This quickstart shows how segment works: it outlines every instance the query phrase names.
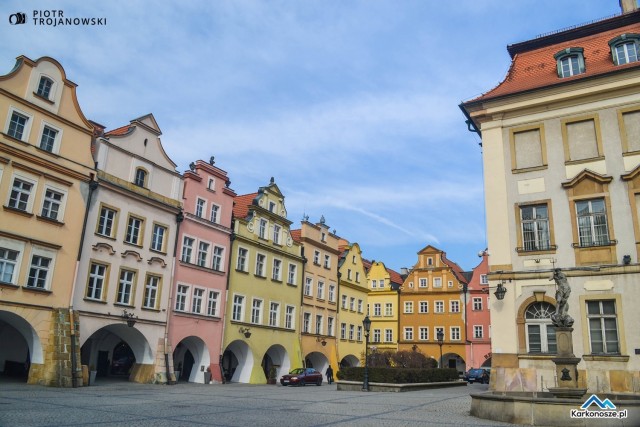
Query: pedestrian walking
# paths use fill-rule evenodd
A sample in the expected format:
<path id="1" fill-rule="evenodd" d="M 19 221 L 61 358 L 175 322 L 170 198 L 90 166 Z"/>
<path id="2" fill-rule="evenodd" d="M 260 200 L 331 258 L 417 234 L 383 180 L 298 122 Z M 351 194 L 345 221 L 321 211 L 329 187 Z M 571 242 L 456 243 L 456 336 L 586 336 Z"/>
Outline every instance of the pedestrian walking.
<path id="1" fill-rule="evenodd" d="M 328 384 L 331 385 L 333 382 L 333 371 L 331 367 L 332 366 L 329 366 L 326 371 L 326 375 Z"/>

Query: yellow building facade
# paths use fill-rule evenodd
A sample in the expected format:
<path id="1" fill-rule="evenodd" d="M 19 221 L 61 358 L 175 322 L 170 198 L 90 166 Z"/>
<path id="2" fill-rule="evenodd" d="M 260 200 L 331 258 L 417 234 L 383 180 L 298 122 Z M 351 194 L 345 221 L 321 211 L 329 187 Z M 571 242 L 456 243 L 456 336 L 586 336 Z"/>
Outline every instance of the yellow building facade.
<path id="1" fill-rule="evenodd" d="M 310 223 L 306 217 L 303 221 L 300 229 L 292 230 L 292 235 L 294 239 L 302 244 L 306 260 L 302 288 L 302 297 L 301 314 L 302 318 L 301 333 L 301 341 L 302 351 L 305 367 L 312 367 L 324 374 L 330 364 L 335 372 L 338 365 L 336 333 L 338 318 L 337 306 L 338 298 L 338 280 L 339 238 L 330 232 L 323 216 L 317 224 Z"/>
<path id="2" fill-rule="evenodd" d="M 0 342 L 13 344 L 0 348 L 0 369 L 4 374 L 28 378 L 29 383 L 56 386 L 77 385 L 79 349 L 75 326 L 77 318 L 71 308 L 76 265 L 88 199 L 92 196 L 93 162 L 90 149 L 94 128 L 83 114 L 76 98 L 76 85 L 67 79 L 65 71 L 55 59 L 44 57 L 35 61 L 20 55 L 11 73 L 0 77 L 0 115 L 3 125 L 0 135 L 0 196 L 2 202 L 0 220 Z"/>
<path id="3" fill-rule="evenodd" d="M 448 259 L 443 251 L 429 245 L 418 252 L 418 260 L 406 277 L 400 297 L 399 350 L 417 350 L 439 361 L 439 366 L 453 368 L 463 373 L 466 369 L 464 358 L 466 354 L 465 337 L 464 309 L 461 290 L 464 279 L 460 267 Z M 438 331 L 443 333 L 442 346 L 438 341 Z"/>
<path id="4" fill-rule="evenodd" d="M 357 243 L 349 244 L 343 241 L 346 245 L 342 247 L 339 265 L 339 321 L 338 344 L 338 358 L 340 367 L 348 367 L 359 366 L 364 359 L 365 345 L 365 339 L 362 321 L 366 315 L 367 297 L 367 290 L 366 276 L 360 247 Z"/>
<path id="5" fill-rule="evenodd" d="M 233 213 L 234 217 L 228 292 L 223 343 L 222 367 L 225 381 L 258 384 L 265 384 L 269 375 L 277 378 L 295 368 L 301 367 L 303 362 L 300 344 L 300 332 L 301 280 L 304 275 L 301 246 L 292 238 L 283 195 L 272 178 L 268 186 L 260 187 L 258 192 L 236 197 Z"/>
<path id="6" fill-rule="evenodd" d="M 367 269 L 368 299 L 368 313 L 371 320 L 370 339 L 372 350 L 379 351 L 391 350 L 396 351 L 398 348 L 398 337 L 400 294 L 399 289 L 402 284 L 400 276 L 388 270 L 382 262 L 364 262 Z"/>

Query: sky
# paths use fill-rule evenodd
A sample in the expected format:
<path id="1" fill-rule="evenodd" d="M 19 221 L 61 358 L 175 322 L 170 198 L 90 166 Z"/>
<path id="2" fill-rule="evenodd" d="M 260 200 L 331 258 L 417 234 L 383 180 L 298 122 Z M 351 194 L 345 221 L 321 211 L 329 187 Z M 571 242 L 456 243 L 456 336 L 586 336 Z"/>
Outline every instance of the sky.
<path id="1" fill-rule="evenodd" d="M 511 62 L 505 47 L 546 33 L 620 13 L 619 0 L 282 0 L 185 0 L 181 1 L 115 0 L 96 2 L 73 0 L 3 0 L 0 4 L 0 76 L 10 72 L 20 54 L 35 60 L 46 55 L 58 60 L 77 87 L 78 102 L 85 116 L 112 129 L 128 124 L 131 120 L 152 112 L 162 131 L 163 148 L 184 173 L 190 162 L 215 156 L 217 166 L 227 171 L 236 194 L 254 193 L 273 178 L 283 194 L 292 228 L 299 228 L 304 214 L 315 224 L 324 215 L 327 225 L 341 237 L 360 245 L 364 257 L 396 270 L 416 264 L 418 251 L 432 244 L 467 271 L 479 264 L 478 252 L 486 248 L 482 160 L 479 136 L 468 131 L 459 104 L 493 88 L 503 79 Z M 67 26 L 35 25 L 34 12 L 40 17 L 97 18 L 104 25 Z M 27 14 L 26 25 L 9 25 L 9 15 L 19 12 Z"/>

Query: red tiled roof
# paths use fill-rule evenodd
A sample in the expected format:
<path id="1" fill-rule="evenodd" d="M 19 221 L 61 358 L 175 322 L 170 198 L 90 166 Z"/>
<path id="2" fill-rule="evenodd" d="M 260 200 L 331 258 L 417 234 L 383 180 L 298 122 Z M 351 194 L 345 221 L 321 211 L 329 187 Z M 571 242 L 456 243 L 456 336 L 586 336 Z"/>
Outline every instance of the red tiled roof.
<path id="1" fill-rule="evenodd" d="M 400 285 L 402 285 L 404 281 L 399 273 L 394 270 L 387 268 L 387 272 L 388 272 L 390 276 L 390 280 L 392 283 L 396 283 Z"/>
<path id="2" fill-rule="evenodd" d="M 120 136 L 126 134 L 130 130 L 131 126 L 130 124 L 124 126 L 105 132 L 105 136 Z"/>
<path id="3" fill-rule="evenodd" d="M 294 230 L 290 230 L 290 232 L 292 239 L 296 242 L 301 243 L 301 229 L 292 229 Z"/>
<path id="4" fill-rule="evenodd" d="M 454 274 L 459 281 L 462 282 L 466 283 L 467 282 L 463 274 L 463 271 L 461 267 L 456 263 L 452 261 L 447 258 L 445 252 L 442 252 L 441 258 L 444 263 L 451 268 Z"/>
<path id="5" fill-rule="evenodd" d="M 511 65 L 504 80 L 494 88 L 479 97 L 467 102 L 474 102 L 540 88 L 583 80 L 590 77 L 624 69 L 640 67 L 640 62 L 635 62 L 628 64 L 617 66 L 613 63 L 609 41 L 620 35 L 627 33 L 640 33 L 640 21 L 593 34 L 588 34 L 602 28 L 594 25 L 579 28 L 510 46 L 509 49 L 513 56 Z M 570 47 L 584 48 L 585 73 L 566 78 L 558 78 L 555 54 Z M 609 20 L 615 24 L 616 20 L 626 23 L 634 17 L 628 17 L 624 21 L 619 17 Z M 635 20 L 639 20 L 640 14 Z M 613 24 L 609 23 L 609 29 Z"/>
<path id="6" fill-rule="evenodd" d="M 234 199 L 233 216 L 236 218 L 244 218 L 248 215 L 250 204 L 251 206 L 252 202 L 258 194 L 257 192 L 255 193 L 251 193 L 249 194 L 236 196 Z"/>

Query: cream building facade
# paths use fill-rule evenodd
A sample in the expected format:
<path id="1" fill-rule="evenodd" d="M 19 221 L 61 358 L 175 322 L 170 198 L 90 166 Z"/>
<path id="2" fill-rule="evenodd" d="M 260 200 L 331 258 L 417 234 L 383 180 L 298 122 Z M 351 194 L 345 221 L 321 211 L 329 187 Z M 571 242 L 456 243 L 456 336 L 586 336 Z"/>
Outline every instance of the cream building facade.
<path id="1" fill-rule="evenodd" d="M 640 63 L 638 57 L 640 42 L 640 14 L 634 5 L 621 15 L 508 46 L 513 63 L 503 83 L 481 96 L 461 105 L 469 127 L 482 136 L 491 295 L 492 388 L 499 390 L 521 389 L 534 391 L 559 386 L 553 358 L 558 348 L 551 318 L 556 308 L 556 289 L 551 272 L 559 267 L 566 275 L 571 290 L 568 313 L 573 319 L 573 352 L 578 359 L 578 382 L 590 392 L 638 392 L 640 384 L 640 335 L 636 330 L 640 316 L 634 302 L 640 298 L 640 267 L 638 263 L 640 234 Z M 507 290 L 502 301 L 493 296 L 498 284 Z"/>

